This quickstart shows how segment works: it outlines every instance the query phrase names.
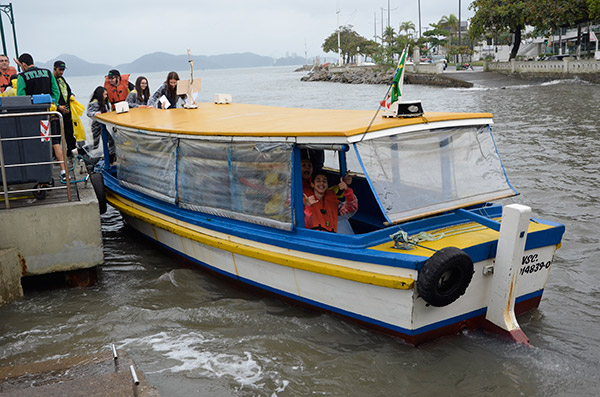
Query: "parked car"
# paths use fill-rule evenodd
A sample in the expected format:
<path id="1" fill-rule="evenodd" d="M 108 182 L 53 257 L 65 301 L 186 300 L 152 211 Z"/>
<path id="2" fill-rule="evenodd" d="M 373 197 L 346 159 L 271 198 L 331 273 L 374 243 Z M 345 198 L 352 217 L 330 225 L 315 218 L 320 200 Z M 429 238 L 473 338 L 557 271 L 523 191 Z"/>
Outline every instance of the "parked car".
<path id="1" fill-rule="evenodd" d="M 567 54 L 562 54 L 564 55 L 552 55 L 545 58 L 543 59 L 546 60 L 550 61 L 557 60 L 563 60 L 564 58 L 568 58 L 571 56 Z"/>

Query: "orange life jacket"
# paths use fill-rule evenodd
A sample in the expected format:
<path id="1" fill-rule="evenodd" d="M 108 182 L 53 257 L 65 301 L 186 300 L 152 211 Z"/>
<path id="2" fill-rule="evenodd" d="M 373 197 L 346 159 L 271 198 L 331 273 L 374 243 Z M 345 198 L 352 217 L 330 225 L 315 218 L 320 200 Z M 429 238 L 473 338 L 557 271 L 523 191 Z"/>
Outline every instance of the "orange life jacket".
<path id="1" fill-rule="evenodd" d="M 0 73 L 0 92 L 4 92 L 5 89 L 9 86 L 11 86 L 10 77 L 11 76 L 15 74 L 17 74 L 17 72 L 15 68 L 11 66 L 9 66 L 7 72 L 5 73 Z"/>
<path id="2" fill-rule="evenodd" d="M 119 77 L 121 77 L 120 82 L 118 86 L 112 86 L 106 76 L 104 86 L 107 91 L 109 100 L 113 105 L 118 102 L 125 101 L 129 93 L 128 81 L 130 74 L 124 74 Z"/>
<path id="3" fill-rule="evenodd" d="M 310 207 L 305 207 L 305 227 L 307 228 L 332 232 L 337 232 L 338 214 L 338 199 L 336 195 L 333 191 L 327 190 L 323 199 L 316 203 Z M 310 213 L 309 217 L 306 216 Z"/>

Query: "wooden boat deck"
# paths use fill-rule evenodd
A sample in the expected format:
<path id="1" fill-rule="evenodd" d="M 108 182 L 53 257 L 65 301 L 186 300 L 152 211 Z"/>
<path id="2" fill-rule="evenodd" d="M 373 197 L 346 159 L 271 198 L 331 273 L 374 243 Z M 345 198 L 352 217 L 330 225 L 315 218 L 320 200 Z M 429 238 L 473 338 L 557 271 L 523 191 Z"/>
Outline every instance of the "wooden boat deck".
<path id="1" fill-rule="evenodd" d="M 197 135 L 220 136 L 257 136 L 280 137 L 303 136 L 307 137 L 324 136 L 346 137 L 362 134 L 367 131 L 377 131 L 391 128 L 445 121 L 472 119 L 492 119 L 492 113 L 449 113 L 427 112 L 423 117 L 405 118 L 384 118 L 380 116 L 373 120 L 374 112 L 370 110 L 347 110 L 288 108 L 234 103 L 226 104 L 200 103 L 197 109 L 175 109 L 163 110 L 151 108 L 135 108 L 126 113 L 106 113 L 96 116 L 100 121 L 140 130 Z"/>

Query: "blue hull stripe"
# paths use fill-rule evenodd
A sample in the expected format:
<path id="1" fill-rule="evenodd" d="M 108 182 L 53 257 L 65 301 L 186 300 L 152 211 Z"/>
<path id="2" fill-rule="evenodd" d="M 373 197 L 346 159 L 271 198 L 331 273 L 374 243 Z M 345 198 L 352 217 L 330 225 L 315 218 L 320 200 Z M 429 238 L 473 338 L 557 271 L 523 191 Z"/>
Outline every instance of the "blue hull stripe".
<path id="1" fill-rule="evenodd" d="M 480 309 L 458 316 L 435 323 L 413 330 L 408 329 L 380 321 L 355 313 L 309 299 L 298 296 L 254 281 L 243 277 L 237 276 L 185 254 L 175 249 L 144 234 L 141 234 L 145 237 L 165 248 L 190 261 L 217 273 L 226 276 L 231 279 L 236 280 L 269 292 L 284 297 L 346 317 L 354 319 L 393 331 L 393 332 L 410 336 L 414 336 L 476 317 L 483 315 L 487 312 L 487 308 Z M 535 292 L 521 296 L 516 299 L 517 303 L 542 295 L 543 289 Z"/>
<path id="2" fill-rule="evenodd" d="M 409 254 L 371 250 L 366 248 L 389 241 L 390 231 L 396 231 L 397 227 L 388 228 L 363 235 L 347 236 L 297 228 L 290 233 L 258 225 L 249 225 L 243 222 L 211 216 L 182 209 L 132 190 L 121 187 L 111 172 L 104 172 L 105 187 L 116 195 L 132 201 L 147 208 L 188 223 L 251 240 L 284 248 L 343 259 L 409 269 L 420 270 L 428 258 Z M 540 222 L 556 226 L 553 228 L 528 234 L 525 250 L 560 243 L 565 226 L 547 221 Z M 460 217 L 453 213 L 403 224 L 402 228 L 410 234 L 434 226 L 438 228 L 455 224 Z M 495 257 L 497 241 L 492 241 L 463 249 L 475 263 Z M 485 208 L 485 215 L 501 214 L 501 205 Z"/>

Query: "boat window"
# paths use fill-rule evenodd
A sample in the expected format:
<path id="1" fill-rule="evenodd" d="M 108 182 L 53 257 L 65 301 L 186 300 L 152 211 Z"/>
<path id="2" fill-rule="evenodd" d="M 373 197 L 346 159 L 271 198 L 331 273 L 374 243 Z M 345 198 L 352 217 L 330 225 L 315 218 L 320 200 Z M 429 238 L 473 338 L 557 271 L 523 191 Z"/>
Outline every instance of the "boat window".
<path id="1" fill-rule="evenodd" d="M 219 216 L 251 222 L 287 230 L 292 229 L 291 188 L 291 173 L 292 145 L 280 143 L 233 143 L 209 142 L 190 139 L 180 139 L 177 183 L 179 204 L 181 207 Z"/>
<path id="2" fill-rule="evenodd" d="M 358 153 L 364 165 L 364 170 L 370 179 L 389 222 L 396 222 L 441 212 L 467 205 L 471 205 L 514 195 L 515 193 L 509 185 L 494 143 L 490 128 L 486 126 L 441 129 L 389 136 L 361 142 L 356 144 Z"/>
<path id="3" fill-rule="evenodd" d="M 345 152 L 346 164 L 346 170 L 351 172 L 354 175 L 362 175 L 362 167 L 361 167 L 355 152 L 354 150 L 350 150 Z M 324 167 L 339 172 L 340 167 L 339 156 L 340 151 L 336 151 L 326 150 L 325 155 Z"/>
<path id="4" fill-rule="evenodd" d="M 169 202 L 174 203 L 176 196 L 175 178 L 176 162 L 176 151 L 177 139 L 169 137 L 160 137 L 130 132 L 118 128 L 114 135 L 117 160 L 117 176 L 120 184 L 158 199 Z"/>
<path id="5" fill-rule="evenodd" d="M 325 151 L 325 156 L 324 167 L 328 168 L 329 169 L 334 170 L 339 172 L 339 159 L 338 152 L 336 151 Z"/>

